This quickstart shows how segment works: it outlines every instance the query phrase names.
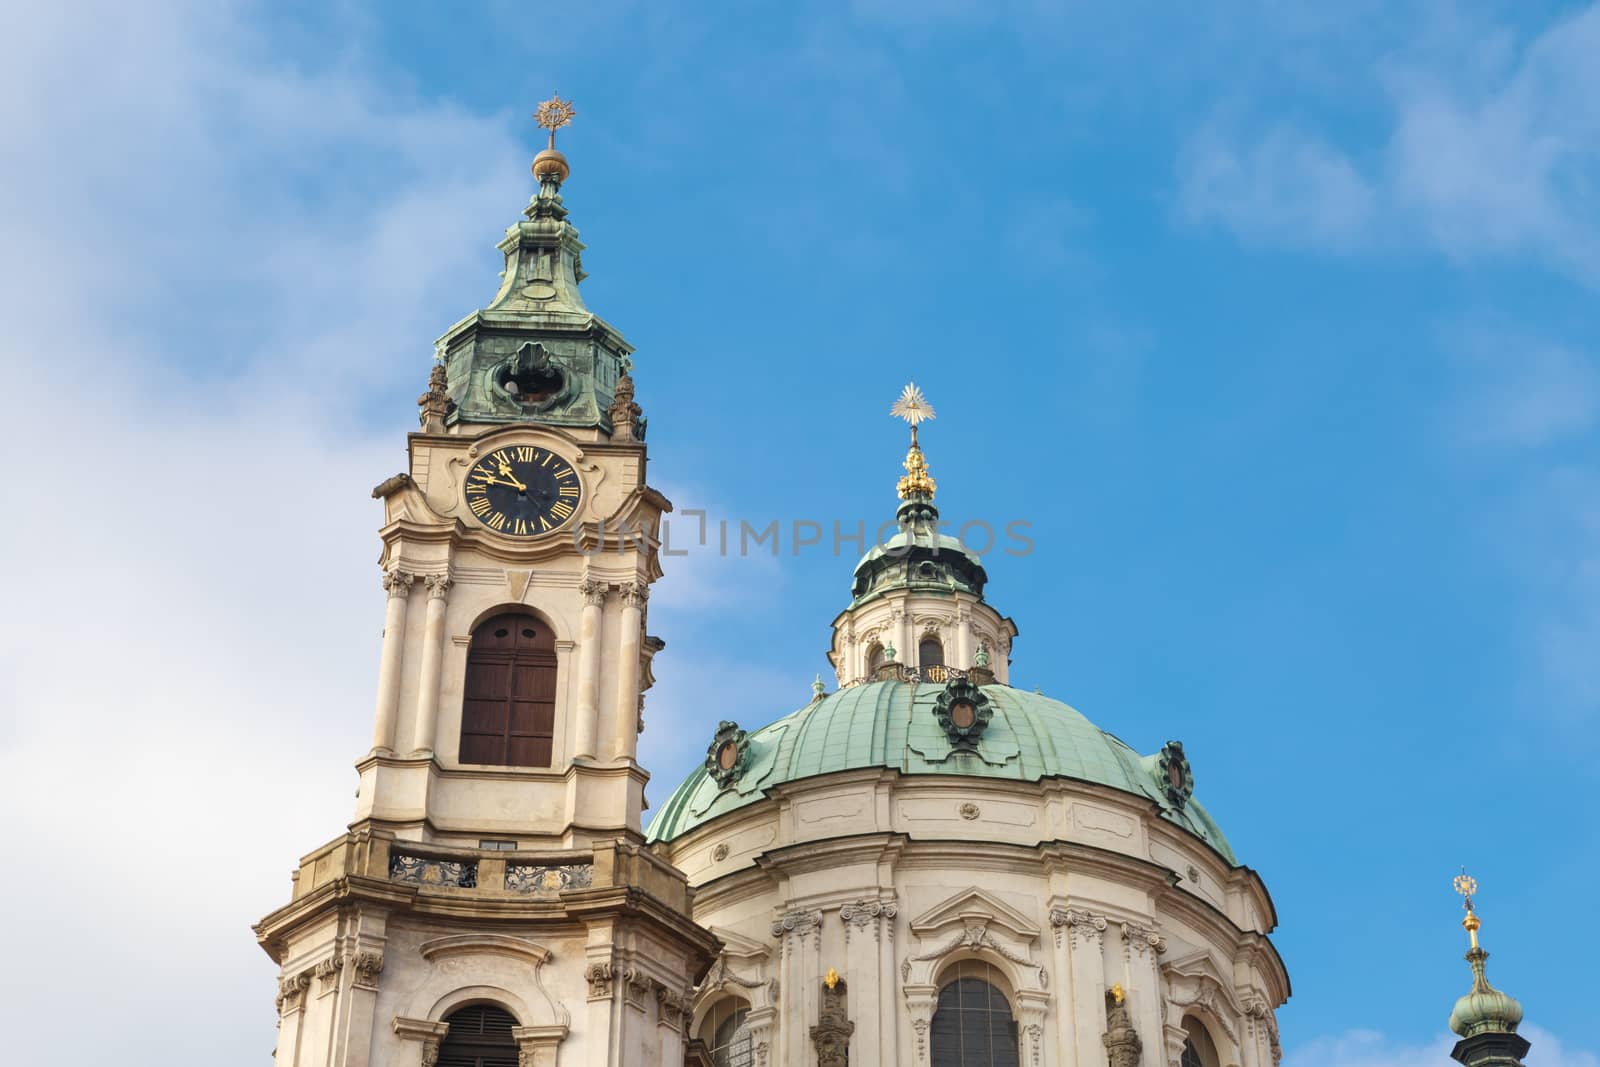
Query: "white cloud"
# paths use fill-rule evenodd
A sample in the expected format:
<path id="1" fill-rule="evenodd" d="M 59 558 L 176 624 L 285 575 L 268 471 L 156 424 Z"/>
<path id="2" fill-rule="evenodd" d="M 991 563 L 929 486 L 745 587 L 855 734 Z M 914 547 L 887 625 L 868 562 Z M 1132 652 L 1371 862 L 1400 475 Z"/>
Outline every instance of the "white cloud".
<path id="1" fill-rule="evenodd" d="M 1469 393 L 1456 415 L 1456 436 L 1465 443 L 1530 448 L 1554 443 L 1592 429 L 1600 415 L 1600 370 L 1592 360 L 1568 345 L 1514 331 L 1494 328 L 1477 328 L 1464 332 L 1451 345 L 1460 351 Z"/>
<path id="2" fill-rule="evenodd" d="M 1431 237 L 1444 249 L 1456 255 L 1529 251 L 1592 281 L 1600 281 L 1600 196 L 1595 180 L 1600 151 L 1600 67 L 1593 58 L 1600 50 L 1600 4 L 1552 26 L 1528 45 L 1511 76 L 1486 86 L 1463 84 L 1447 76 L 1412 75 L 1396 77 L 1397 122 L 1389 151 L 1396 208 L 1416 211 Z"/>
<path id="3" fill-rule="evenodd" d="M 0 215 L 0 300 L 11 447 L 0 549 L 12 563 L 1 640 L 0 774 L 13 804 L 7 833 L 29 877 L 7 879 L 0 901 L 10 915 L 0 950 L 9 961 L 3 995 L 15 1016 L 36 1021 L 8 1038 L 16 1062 L 88 1063 L 113 1046 L 127 1064 L 262 1062 L 273 1044 L 273 966 L 254 945 L 247 925 L 286 900 L 295 858 L 338 833 L 353 811 L 354 759 L 368 746 L 380 613 L 371 486 L 403 466 L 404 402 L 421 390 L 438 328 L 493 287 L 492 244 L 524 198 L 518 147 L 497 120 L 412 100 L 358 68 L 289 66 L 222 6 L 103 5 L 97 10 L 11 6 L 2 17 L 11 59 L 0 71 L 0 117 L 8 131 Z M 392 381 L 412 380 L 389 427 L 365 431 L 351 414 Z M 86 1013 L 66 993 L 90 977 L 105 992 Z"/>
<path id="4" fill-rule="evenodd" d="M 1296 246 L 1349 246 L 1362 240 L 1373 215 L 1375 195 L 1369 183 L 1349 160 L 1325 143 L 1288 126 L 1279 126 L 1246 147 L 1214 128 L 1202 131 L 1187 143 L 1180 161 L 1180 205 L 1185 218 L 1194 223 L 1219 223 L 1250 243 L 1272 242 Z"/>
<path id="5" fill-rule="evenodd" d="M 1399 1043 L 1376 1031 L 1357 1029 L 1339 1035 L 1318 1038 L 1290 1049 L 1284 1058 L 1283 1067 L 1456 1067 L 1449 1054 L 1455 1040 L 1447 1035 L 1426 1045 Z M 1568 1049 L 1553 1035 L 1535 1026 L 1525 1026 L 1521 1031 L 1533 1046 L 1526 1061 L 1527 1067 L 1600 1067 L 1594 1053 Z"/>
<path id="6" fill-rule="evenodd" d="M 1419 67 L 1387 62 L 1377 72 L 1388 88 L 1392 117 L 1370 159 L 1308 130 L 1282 124 L 1257 136 L 1223 131 L 1211 123 L 1187 140 L 1177 162 L 1181 217 L 1191 223 L 1220 225 L 1248 243 L 1332 249 L 1426 246 L 1456 258 L 1532 256 L 1591 285 L 1600 283 L 1600 63 L 1600 3 L 1547 28 L 1509 61 L 1472 61 Z M 1454 52 L 1504 53 L 1503 35 L 1475 28 Z M 1452 25 L 1439 33 L 1467 31 Z"/>

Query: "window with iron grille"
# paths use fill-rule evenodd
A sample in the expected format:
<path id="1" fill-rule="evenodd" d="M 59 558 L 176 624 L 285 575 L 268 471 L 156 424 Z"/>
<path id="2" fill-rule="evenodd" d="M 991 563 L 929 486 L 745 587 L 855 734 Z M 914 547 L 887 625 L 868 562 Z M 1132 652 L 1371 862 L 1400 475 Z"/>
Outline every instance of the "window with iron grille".
<path id="1" fill-rule="evenodd" d="M 1016 1026 L 1009 1001 L 992 980 L 996 977 L 991 966 L 980 961 L 962 961 L 953 969 L 954 978 L 941 987 L 930 1030 L 931 1067 L 1018 1067 L 1019 1062 Z"/>

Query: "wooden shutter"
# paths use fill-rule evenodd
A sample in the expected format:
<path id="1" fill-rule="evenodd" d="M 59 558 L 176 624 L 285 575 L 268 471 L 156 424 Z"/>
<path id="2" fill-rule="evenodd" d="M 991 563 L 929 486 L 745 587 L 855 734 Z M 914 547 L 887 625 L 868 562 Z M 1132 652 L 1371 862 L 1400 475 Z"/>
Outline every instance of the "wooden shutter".
<path id="1" fill-rule="evenodd" d="M 530 615 L 510 614 L 493 617 L 475 629 L 469 651 L 464 693 L 459 759 L 463 762 L 508 766 L 548 767 L 552 763 L 556 677 L 556 660 L 553 635 L 547 625 Z"/>
<path id="2" fill-rule="evenodd" d="M 441 1043 L 437 1067 L 518 1067 L 518 1048 L 511 1032 L 517 1021 L 509 1013 L 492 1005 L 473 1005 L 459 1010 L 446 1018 L 448 1032 Z"/>

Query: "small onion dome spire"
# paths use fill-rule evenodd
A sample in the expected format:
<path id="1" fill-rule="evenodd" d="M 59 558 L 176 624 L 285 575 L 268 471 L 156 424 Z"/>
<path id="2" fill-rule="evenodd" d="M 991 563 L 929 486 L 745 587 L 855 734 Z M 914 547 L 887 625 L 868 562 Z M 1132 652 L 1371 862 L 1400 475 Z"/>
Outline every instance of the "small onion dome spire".
<path id="1" fill-rule="evenodd" d="M 821 700 L 826 693 L 826 687 L 821 678 L 819 673 L 812 684 L 813 700 Z"/>
<path id="2" fill-rule="evenodd" d="M 911 441 L 904 463 L 905 475 L 898 480 L 897 491 L 902 503 L 899 513 L 902 522 L 937 519 L 937 511 L 932 505 L 936 489 L 936 482 L 931 476 L 918 440 L 918 423 L 936 418 L 934 409 L 928 402 L 919 387 L 910 382 L 903 390 L 899 398 L 891 408 L 891 414 L 904 420 L 910 425 Z"/>
<path id="3" fill-rule="evenodd" d="M 1463 1038 L 1452 1053 L 1453 1057 L 1466 1064 L 1516 1064 L 1527 1051 L 1527 1041 L 1515 1035 L 1524 1010 L 1517 1000 L 1489 985 L 1484 971 L 1488 953 L 1479 945 L 1478 932 L 1482 924 L 1475 911 L 1473 895 L 1477 890 L 1477 882 L 1464 871 L 1454 879 L 1454 888 L 1462 897 L 1466 915 L 1461 924 L 1469 936 L 1470 948 L 1465 957 L 1474 975 L 1471 991 L 1457 1000 L 1448 1020 L 1451 1030 Z"/>
<path id="4" fill-rule="evenodd" d="M 552 182 L 558 187 L 570 175 L 570 168 L 565 156 L 555 149 L 555 131 L 570 123 L 576 112 L 571 101 L 564 101 L 554 94 L 551 99 L 540 103 L 533 116 L 538 125 L 550 131 L 547 147 L 536 156 L 532 165 L 532 173 L 540 182 L 542 187 L 546 182 Z"/>

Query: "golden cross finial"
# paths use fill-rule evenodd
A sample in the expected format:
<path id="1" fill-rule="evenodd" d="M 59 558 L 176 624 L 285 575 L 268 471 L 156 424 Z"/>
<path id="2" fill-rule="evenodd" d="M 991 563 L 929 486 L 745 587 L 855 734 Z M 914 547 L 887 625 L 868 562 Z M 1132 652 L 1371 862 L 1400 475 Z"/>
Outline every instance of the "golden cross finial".
<path id="1" fill-rule="evenodd" d="M 564 100 L 553 94 L 552 99 L 540 103 L 533 116 L 537 124 L 549 131 L 549 148 L 553 150 L 555 131 L 570 123 L 576 112 L 571 100 Z"/>
<path id="2" fill-rule="evenodd" d="M 1463 906 L 1467 914 L 1462 924 L 1469 934 L 1471 948 L 1475 950 L 1479 948 L 1477 933 L 1482 923 L 1476 915 L 1472 898 L 1479 888 L 1474 878 L 1467 874 L 1463 866 L 1460 874 L 1453 879 L 1453 889 L 1463 897 Z"/>

